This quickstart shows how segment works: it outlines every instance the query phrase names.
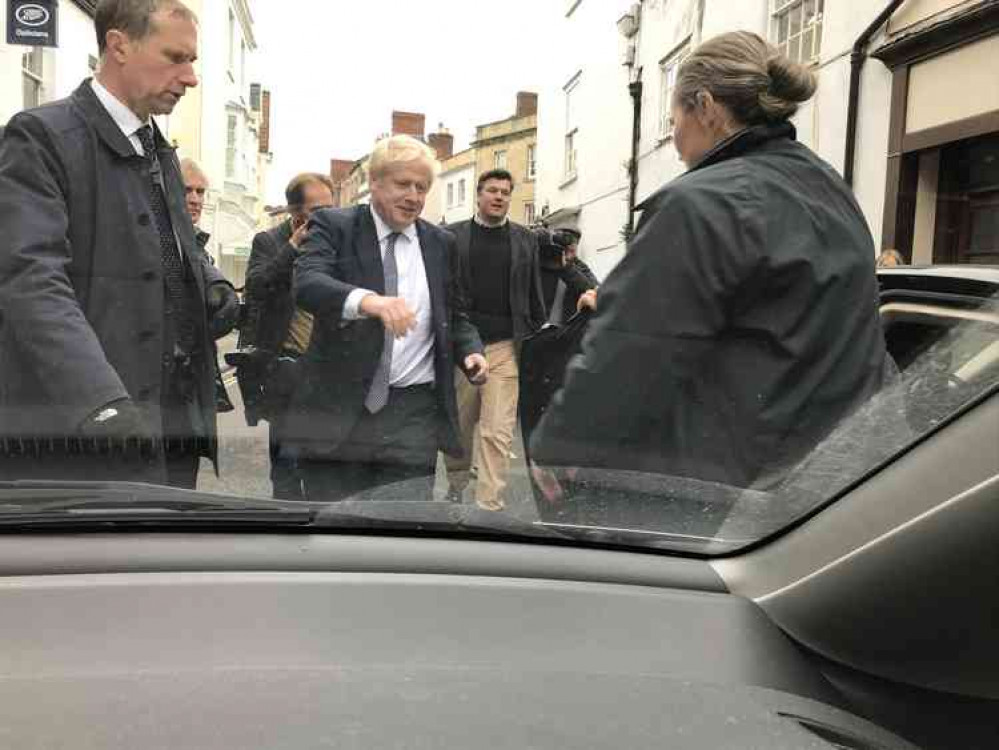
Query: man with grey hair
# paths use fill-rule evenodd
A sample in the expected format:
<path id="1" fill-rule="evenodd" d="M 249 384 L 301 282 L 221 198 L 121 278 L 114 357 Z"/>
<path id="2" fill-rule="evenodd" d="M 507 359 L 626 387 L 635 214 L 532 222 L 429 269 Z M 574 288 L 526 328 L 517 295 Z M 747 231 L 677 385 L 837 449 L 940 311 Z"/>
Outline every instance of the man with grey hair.
<path id="1" fill-rule="evenodd" d="M 471 382 L 484 383 L 488 372 L 482 343 L 466 312 L 467 296 L 452 234 L 419 218 L 435 175 L 436 161 L 432 149 L 410 136 L 393 136 L 377 143 L 369 164 L 371 204 L 342 209 L 319 209 L 312 216 L 295 271 L 296 304 L 316 317 L 311 344 L 303 359 L 302 380 L 291 410 L 288 444 L 299 461 L 307 500 L 335 501 L 357 496 L 375 487 L 407 481 L 390 499 L 431 500 L 437 450 L 460 451 L 454 369 L 456 362 Z"/>
<path id="2" fill-rule="evenodd" d="M 196 86 L 197 20 L 192 12 L 178 0 L 99 0 L 94 20 L 101 60 L 96 78 L 84 81 L 70 97 L 14 116 L 0 145 L 0 222 L 6 237 L 0 248 L 0 423 L 0 451 L 17 445 L 17 454 L 0 459 L 0 470 L 15 478 L 153 481 L 194 488 L 201 456 L 215 456 L 216 415 L 211 341 L 234 328 L 239 305 L 233 288 L 211 264 L 196 241 L 194 227 L 185 207 L 184 186 L 174 150 L 164 139 L 151 116 L 170 114 L 187 89 Z"/>
<path id="3" fill-rule="evenodd" d="M 185 191 L 185 200 L 187 209 L 196 230 L 196 237 L 199 244 L 205 250 L 210 235 L 202 229 L 200 225 L 209 184 L 208 179 L 198 162 L 190 158 L 183 158 L 180 163 L 181 170 Z"/>

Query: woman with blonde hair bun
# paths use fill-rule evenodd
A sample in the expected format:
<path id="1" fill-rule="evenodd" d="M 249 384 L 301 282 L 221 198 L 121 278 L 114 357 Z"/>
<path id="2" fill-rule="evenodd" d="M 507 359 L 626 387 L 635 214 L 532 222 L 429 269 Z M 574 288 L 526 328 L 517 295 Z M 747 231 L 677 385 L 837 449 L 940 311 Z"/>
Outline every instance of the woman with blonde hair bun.
<path id="1" fill-rule="evenodd" d="M 797 140 L 791 117 L 817 90 L 812 70 L 791 61 L 756 34 L 736 31 L 703 42 L 680 66 L 672 104 L 673 142 L 688 171 L 657 190 L 638 207 L 643 213 L 625 257 L 600 288 L 600 304 L 583 344 L 583 353 L 568 368 L 565 383 L 533 437 L 532 452 L 539 465 L 597 467 L 696 478 L 742 487 L 769 487 L 882 385 L 886 353 L 878 317 L 873 241 L 860 208 L 840 175 Z"/>

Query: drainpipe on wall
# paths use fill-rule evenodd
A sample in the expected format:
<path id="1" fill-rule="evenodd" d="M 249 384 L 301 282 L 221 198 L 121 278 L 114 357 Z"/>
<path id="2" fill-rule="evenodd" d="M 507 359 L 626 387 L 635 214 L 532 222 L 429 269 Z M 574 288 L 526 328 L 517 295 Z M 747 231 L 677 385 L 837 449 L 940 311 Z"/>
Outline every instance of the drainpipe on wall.
<path id="1" fill-rule="evenodd" d="M 640 0 L 632 6 L 631 11 L 617 21 L 618 32 L 625 38 L 627 46 L 624 63 L 629 76 L 628 91 L 632 101 L 632 133 L 630 157 L 627 166 L 629 182 L 628 189 L 627 218 L 623 231 L 625 242 L 629 241 L 634 231 L 634 212 L 637 199 L 638 173 L 638 164 L 641 130 L 642 96 L 643 89 L 642 70 L 639 59 L 642 15 L 642 4 Z"/>
<path id="2" fill-rule="evenodd" d="M 847 125 L 843 176 L 846 183 L 852 187 L 854 180 L 854 174 L 861 77 L 861 70 L 867 58 L 867 46 L 871 38 L 887 21 L 904 0 L 892 0 L 870 25 L 863 31 L 854 44 L 850 60 L 851 67 L 848 98 Z"/>
<path id="3" fill-rule="evenodd" d="M 629 83 L 628 89 L 632 98 L 633 113 L 631 153 L 628 170 L 629 174 L 629 183 L 627 229 L 628 239 L 632 236 L 634 228 L 634 214 L 636 202 L 638 177 L 638 163 L 641 133 L 642 93 L 643 87 L 640 70 L 637 78 Z"/>

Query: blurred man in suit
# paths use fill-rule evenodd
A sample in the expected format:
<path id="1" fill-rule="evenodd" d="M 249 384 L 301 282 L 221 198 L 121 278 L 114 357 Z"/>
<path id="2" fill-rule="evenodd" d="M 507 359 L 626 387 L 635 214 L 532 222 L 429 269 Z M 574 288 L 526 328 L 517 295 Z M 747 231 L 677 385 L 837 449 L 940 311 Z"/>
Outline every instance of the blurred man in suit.
<path id="1" fill-rule="evenodd" d="M 287 445 L 302 469 L 306 499 L 330 501 L 347 498 L 380 486 L 406 481 L 395 499 L 431 500 L 437 450 L 460 451 L 455 382 L 455 362 L 471 382 L 483 384 L 489 372 L 481 341 L 466 312 L 467 301 L 453 235 L 419 218 L 437 170 L 434 151 L 410 136 L 394 136 L 378 142 L 370 158 L 371 205 L 319 210 L 312 216 L 295 271 L 296 304 L 315 316 L 313 339 L 304 360 L 302 383 L 294 396 Z"/>

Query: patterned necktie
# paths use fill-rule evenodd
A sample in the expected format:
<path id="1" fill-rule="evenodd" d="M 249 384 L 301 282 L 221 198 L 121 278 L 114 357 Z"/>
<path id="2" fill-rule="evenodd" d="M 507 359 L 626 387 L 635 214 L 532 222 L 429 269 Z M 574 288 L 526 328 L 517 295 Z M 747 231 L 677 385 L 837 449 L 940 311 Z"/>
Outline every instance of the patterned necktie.
<path id="1" fill-rule="evenodd" d="M 365 401 L 365 405 L 370 413 L 375 414 L 382 410 L 388 403 L 394 338 L 393 334 L 386 328 L 384 334 L 383 349 L 377 370 Z M 390 297 L 398 296 L 398 270 L 395 249 L 397 240 L 401 234 L 394 232 L 388 236 L 386 249 L 383 265 L 385 284 L 385 296 Z"/>
<path id="2" fill-rule="evenodd" d="M 158 232 L 164 281 L 169 304 L 176 313 L 179 326 L 177 343 L 184 352 L 191 352 L 194 347 L 194 330 L 181 311 L 185 300 L 184 269 L 169 214 L 161 168 L 157 155 L 152 128 L 147 124 L 136 131 L 136 135 L 140 140 L 150 172 L 149 190 L 150 202 Z"/>

